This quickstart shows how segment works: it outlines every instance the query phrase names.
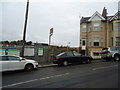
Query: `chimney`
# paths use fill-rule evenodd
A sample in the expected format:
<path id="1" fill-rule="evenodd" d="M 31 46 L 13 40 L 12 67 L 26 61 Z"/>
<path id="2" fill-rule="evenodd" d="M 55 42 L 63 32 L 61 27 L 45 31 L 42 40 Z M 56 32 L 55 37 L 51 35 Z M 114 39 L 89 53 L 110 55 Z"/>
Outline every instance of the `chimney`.
<path id="1" fill-rule="evenodd" d="M 104 7 L 102 14 L 103 17 L 106 18 L 107 18 L 107 9 Z"/>

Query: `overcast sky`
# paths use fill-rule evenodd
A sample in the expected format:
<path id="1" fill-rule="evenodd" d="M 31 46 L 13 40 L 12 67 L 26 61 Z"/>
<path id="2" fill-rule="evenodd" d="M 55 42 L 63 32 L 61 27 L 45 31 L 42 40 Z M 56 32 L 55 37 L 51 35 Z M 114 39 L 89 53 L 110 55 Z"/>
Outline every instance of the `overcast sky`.
<path id="1" fill-rule="evenodd" d="M 89 17 L 91 16 L 97 11 L 101 14 L 104 7 L 106 7 L 108 11 L 108 15 L 113 15 L 117 12 L 118 8 L 118 1 L 120 0 L 101 0 L 98 2 L 97 2 L 94 0 L 49 0 L 30 0 L 28 22 L 27 28 L 26 39 L 28 41 L 43 43 L 48 43 L 49 30 L 53 27 L 54 28 L 54 32 L 52 38 L 51 44 L 54 45 L 62 45 L 66 46 L 68 43 L 68 42 L 72 43 L 69 45 L 72 46 L 78 47 L 79 46 L 80 28 L 80 24 L 79 26 L 80 21 L 80 17 Z M 26 0 L 2 0 L 2 2 L 0 2 L 0 16 L 1 20 L 0 21 L 0 28 L 2 32 L 0 35 L 1 36 L 0 41 L 7 40 L 11 41 L 14 40 L 21 40 L 23 35 L 24 23 L 25 12 L 26 4 Z"/>

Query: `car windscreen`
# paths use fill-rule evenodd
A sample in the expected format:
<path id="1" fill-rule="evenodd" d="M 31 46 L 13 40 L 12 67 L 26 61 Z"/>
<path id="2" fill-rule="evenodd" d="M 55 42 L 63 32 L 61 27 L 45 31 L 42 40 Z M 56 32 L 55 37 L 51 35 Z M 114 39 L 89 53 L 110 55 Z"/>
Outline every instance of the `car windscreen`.
<path id="1" fill-rule="evenodd" d="M 111 47 L 111 49 L 110 47 L 111 51 L 115 51 L 120 50 L 120 47 Z"/>
<path id="2" fill-rule="evenodd" d="M 111 52 L 112 51 L 116 51 L 118 49 L 115 47 L 110 47 Z"/>
<path id="3" fill-rule="evenodd" d="M 117 50 L 120 50 L 120 47 L 117 47 Z"/>
<path id="4" fill-rule="evenodd" d="M 72 52 L 74 53 L 74 56 L 81 56 L 81 54 L 76 52 Z"/>
<path id="5" fill-rule="evenodd" d="M 71 52 L 67 52 L 67 56 L 69 57 L 73 56 L 73 53 Z"/>

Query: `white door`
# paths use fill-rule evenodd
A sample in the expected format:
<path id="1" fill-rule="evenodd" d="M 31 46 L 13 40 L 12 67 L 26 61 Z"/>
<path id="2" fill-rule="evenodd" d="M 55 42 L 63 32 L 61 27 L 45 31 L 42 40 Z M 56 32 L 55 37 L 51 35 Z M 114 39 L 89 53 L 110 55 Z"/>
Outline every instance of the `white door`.
<path id="1" fill-rule="evenodd" d="M 8 66 L 10 70 L 17 70 L 24 69 L 25 60 L 23 60 L 21 61 L 19 57 L 15 56 L 8 56 L 8 60 L 9 60 Z"/>
<path id="2" fill-rule="evenodd" d="M 2 65 L 0 71 L 8 71 L 8 60 L 7 56 L 0 56 L 0 65 Z"/>

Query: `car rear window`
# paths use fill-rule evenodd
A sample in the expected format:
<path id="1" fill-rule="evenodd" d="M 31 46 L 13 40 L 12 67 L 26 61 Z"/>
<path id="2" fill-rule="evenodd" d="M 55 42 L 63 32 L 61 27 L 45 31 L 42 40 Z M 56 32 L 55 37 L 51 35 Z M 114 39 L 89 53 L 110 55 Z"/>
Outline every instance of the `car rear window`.
<path id="1" fill-rule="evenodd" d="M 58 56 L 63 56 L 61 57 L 66 56 L 68 55 L 64 52 L 57 55 Z"/>
<path id="2" fill-rule="evenodd" d="M 7 56 L 0 56 L 0 61 L 7 61 L 7 59 L 8 61 Z"/>
<path id="3" fill-rule="evenodd" d="M 103 52 L 108 51 L 108 48 L 103 48 L 102 50 Z"/>

